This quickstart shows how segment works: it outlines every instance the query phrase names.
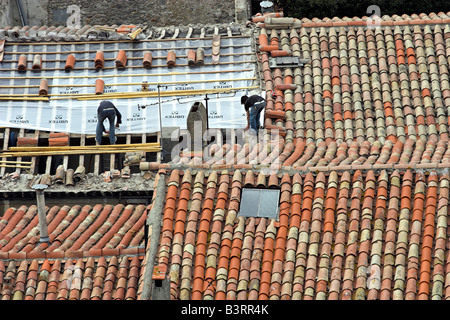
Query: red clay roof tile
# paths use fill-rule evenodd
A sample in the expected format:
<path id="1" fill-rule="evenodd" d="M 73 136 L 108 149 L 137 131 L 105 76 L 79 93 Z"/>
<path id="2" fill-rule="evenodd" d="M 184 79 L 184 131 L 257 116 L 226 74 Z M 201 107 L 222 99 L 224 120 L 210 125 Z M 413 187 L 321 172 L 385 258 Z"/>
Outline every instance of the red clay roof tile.
<path id="1" fill-rule="evenodd" d="M 103 68 L 105 63 L 105 60 L 103 51 L 99 50 L 97 50 L 94 61 L 95 67 L 96 69 Z"/>
<path id="2" fill-rule="evenodd" d="M 430 28 L 429 23 L 443 23 L 445 16 L 423 15 L 383 17 L 380 29 L 365 29 L 367 17 L 342 19 L 304 19 L 300 28 L 273 29 L 268 22 L 258 36 L 263 78 L 267 92 L 266 129 L 282 129 L 283 134 L 271 142 L 271 150 L 247 144 L 217 146 L 212 159 L 192 172 L 174 170 L 170 164 L 152 166 L 171 171 L 167 189 L 158 261 L 170 268 L 172 299 L 411 299 L 445 298 L 449 291 L 445 283 L 445 222 L 448 187 L 447 164 L 449 157 L 447 103 L 450 96 L 445 65 L 445 42 L 448 37 L 448 28 Z M 52 209 L 47 215 L 51 245 L 37 244 L 36 215 L 26 207 L 8 210 L 0 221 L 0 243 L 7 259 L 87 257 L 92 261 L 100 255 L 117 255 L 127 252 L 139 253 L 144 234 L 145 206 L 135 207 L 118 205 L 113 208 L 67 207 Z M 102 256 L 89 270 L 97 267 L 96 273 L 85 271 L 87 281 L 81 286 L 76 279 L 72 288 L 48 281 L 47 298 L 123 299 L 138 297 L 137 274 L 127 280 L 132 286 L 125 288 L 125 262 L 120 269 L 115 259 L 107 265 Z M 247 218 L 238 216 L 241 186 L 275 187 L 281 186 L 279 220 Z M 43 298 L 46 282 L 30 278 L 24 288 L 2 289 L 6 298 Z M 272 57 L 280 53 L 309 58 L 310 62 L 299 68 L 270 68 L 268 51 Z M 260 172 L 260 164 L 284 171 L 277 176 Z M 59 268 L 64 275 L 75 274 L 74 264 L 67 263 Z M 14 274 L 12 260 L 4 260 L 11 265 L 9 273 Z M 233 166 L 226 161 L 237 159 Z"/>

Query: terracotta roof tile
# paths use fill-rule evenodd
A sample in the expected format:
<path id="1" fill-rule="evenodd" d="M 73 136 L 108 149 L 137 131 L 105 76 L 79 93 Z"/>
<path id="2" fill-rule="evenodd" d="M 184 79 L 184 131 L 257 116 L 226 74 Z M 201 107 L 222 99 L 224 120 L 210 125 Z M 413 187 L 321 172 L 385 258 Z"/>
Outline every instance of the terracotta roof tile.
<path id="1" fill-rule="evenodd" d="M 382 16 L 379 28 L 367 28 L 368 17 L 309 19 L 258 17 L 259 33 L 256 37 L 263 86 L 266 90 L 267 106 L 264 121 L 268 142 L 210 145 L 211 158 L 205 163 L 197 163 L 198 159 L 182 155 L 180 163 L 148 165 L 152 170 L 161 169 L 168 173 L 160 240 L 157 255 L 158 264 L 167 267 L 171 299 L 239 300 L 272 299 L 334 300 L 365 299 L 446 299 L 448 294 L 446 251 L 450 147 L 448 143 L 450 92 L 447 63 L 450 28 L 442 25 L 449 17 L 447 13 Z M 36 207 L 9 208 L 0 219 L 0 235 L 2 299 L 138 299 L 143 289 L 141 261 L 147 207 L 128 205 L 78 206 L 49 207 L 47 215 L 51 245 L 39 244 Z M 274 219 L 239 216 L 239 209 L 242 187 L 280 188 L 279 218 Z M 0 29 L 0 39 L 46 38 L 61 41 L 85 35 L 100 36 L 95 28 L 85 27 L 76 35 L 63 28 Z M 304 66 L 271 67 L 271 63 L 281 55 L 310 59 Z M 21 68 L 27 68 L 27 59 L 40 66 L 39 57 L 21 57 Z M 126 37 L 126 26 L 111 34 L 116 40 Z M 198 51 L 187 55 L 191 65 L 202 59 Z M 125 53 L 117 57 L 118 66 L 126 66 Z M 146 67 L 151 67 L 151 52 L 142 60 Z M 99 52 L 97 67 L 105 65 Z M 168 55 L 168 65 L 179 63 Z M 274 137 L 275 129 L 283 133 Z"/>
<path id="2" fill-rule="evenodd" d="M 79 258 L 102 255 L 112 255 L 122 253 L 126 255 L 133 254 L 139 254 L 143 252 L 143 248 L 139 249 L 143 242 L 143 227 L 146 217 L 145 206 L 129 206 L 124 209 L 123 205 L 110 206 L 97 205 L 93 207 L 89 206 L 75 206 L 51 207 L 47 212 L 48 229 L 51 245 L 39 243 L 39 228 L 37 224 L 38 218 L 36 206 L 27 207 L 23 206 L 16 210 L 11 208 L 3 218 L 1 238 L 3 244 L 2 249 L 4 259 L 29 259 L 58 258 L 70 257 Z M 96 246 L 99 246 L 99 251 L 94 252 Z"/>
<path id="3" fill-rule="evenodd" d="M 369 29 L 360 28 L 356 22 L 350 28 L 327 28 L 324 23 L 319 29 L 303 27 L 298 30 L 290 28 L 275 29 L 267 26 L 260 29 L 259 41 L 264 45 L 281 45 L 281 41 L 285 39 L 286 50 L 297 51 L 303 58 L 311 58 L 310 62 L 299 68 L 269 68 L 269 55 L 263 54 L 261 58 L 263 77 L 270 94 L 272 89 L 277 93 L 274 100 L 269 95 L 265 123 L 267 128 L 282 128 L 286 130 L 280 160 L 295 167 L 342 163 L 367 164 L 394 164 L 407 161 L 406 156 L 413 151 L 411 162 L 420 161 L 425 164 L 433 157 L 437 163 L 442 157 L 448 135 L 439 77 L 444 77 L 444 85 L 448 87 L 447 72 L 436 64 L 440 58 L 444 64 L 443 31 L 439 25 L 431 27 L 426 23 L 422 29 L 414 21 L 413 26 L 402 28 L 385 24 L 381 28 Z M 352 142 L 376 147 L 383 145 L 377 154 L 354 156 Z M 306 148 L 301 152 L 301 140 L 297 142 L 297 150 L 290 151 L 293 136 L 305 138 Z M 292 95 L 288 90 L 276 90 L 290 84 L 297 85 Z M 344 140 L 349 146 L 347 157 L 339 161 L 343 156 Z M 437 142 L 437 137 L 443 138 L 438 151 L 430 145 Z M 319 145 L 323 140 L 333 144 L 323 151 Z M 420 150 L 424 141 L 429 143 L 426 152 Z M 431 107 L 433 103 L 439 108 L 435 111 Z M 286 116 L 275 116 L 282 111 Z M 339 156 L 332 155 L 335 149 Z M 254 159 L 254 148 L 250 155 Z M 417 139 L 419 144 L 412 145 Z M 336 17 L 335 22 L 342 21 Z M 363 21 L 349 19 L 354 22 Z M 395 17 L 399 21 L 403 18 Z"/>
<path id="4" fill-rule="evenodd" d="M 246 173 L 244 179 L 241 171 L 213 171 L 206 176 L 204 171 L 175 171 L 167 181 L 173 191 L 168 190 L 166 196 L 175 201 L 172 226 L 166 230 L 174 233 L 167 240 L 167 251 L 161 244 L 158 256 L 160 262 L 166 262 L 170 269 L 171 299 L 404 299 L 426 297 L 444 297 L 444 269 L 445 239 L 442 235 L 442 220 L 445 216 L 449 181 L 448 174 L 442 176 L 433 171 L 428 176 L 416 171 L 368 171 L 364 173 L 358 170 L 351 175 L 349 171 L 324 173 L 270 175 Z M 103 257 L 96 261 L 96 272 L 86 270 L 83 285 L 76 285 L 66 294 L 62 285 L 58 291 L 61 298 L 77 297 L 91 292 L 90 298 L 124 299 L 133 289 L 125 288 L 126 271 L 130 269 L 130 261 L 124 262 L 115 257 L 108 261 Z M 281 187 L 280 215 L 278 221 L 265 218 L 239 217 L 236 204 L 240 197 L 238 193 L 246 180 L 249 185 L 267 186 L 268 180 L 278 181 Z M 73 275 L 76 268 L 69 264 L 62 278 Z M 204 239 L 202 229 L 212 233 L 208 242 Z M 114 290 L 109 283 L 114 279 L 118 286 Z M 165 209 L 173 207 L 168 202 Z"/>
<path id="5" fill-rule="evenodd" d="M 129 40 L 131 39 L 128 35 L 138 30 L 142 26 L 132 25 L 113 25 L 109 26 L 91 25 L 86 25 L 79 28 L 59 26 L 42 26 L 6 27 L 0 29 L 0 40 L 23 42 L 36 41 L 96 41 L 100 40 L 109 41 Z M 135 39 L 139 40 L 169 38 L 177 37 L 187 37 L 188 33 L 197 35 L 203 32 L 208 36 L 213 36 L 216 26 L 220 34 L 228 35 L 230 34 L 235 35 L 240 34 L 240 27 L 236 26 L 222 25 L 212 25 L 210 26 L 193 27 L 186 30 L 179 28 L 148 27 L 137 35 Z"/>
<path id="6" fill-rule="evenodd" d="M 12 289 L 2 288 L 2 299 L 31 300 L 57 300 L 102 299 L 137 299 L 130 290 L 134 286 L 132 278 L 141 277 L 132 271 L 140 268 L 140 258 L 122 257 L 119 263 L 118 257 L 113 257 L 106 261 L 103 257 L 99 259 L 89 258 L 86 262 L 80 259 L 73 262 L 71 258 L 64 262 L 60 260 L 23 260 L 18 267 L 14 259 L 6 262 L 10 277 L 18 279 Z M 25 278 L 20 275 L 25 273 Z"/>

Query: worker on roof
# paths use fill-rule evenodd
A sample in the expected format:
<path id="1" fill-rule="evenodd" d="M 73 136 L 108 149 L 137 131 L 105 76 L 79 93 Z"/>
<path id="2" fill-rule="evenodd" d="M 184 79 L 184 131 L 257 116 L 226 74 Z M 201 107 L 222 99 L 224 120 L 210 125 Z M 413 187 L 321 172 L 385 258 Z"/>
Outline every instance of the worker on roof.
<path id="1" fill-rule="evenodd" d="M 251 129 L 250 132 L 258 135 L 258 131 L 260 128 L 260 115 L 262 111 L 266 106 L 266 100 L 258 95 L 252 95 L 249 97 L 245 95 L 241 97 L 241 104 L 243 104 L 247 115 L 247 125 L 245 130 Z"/>
<path id="2" fill-rule="evenodd" d="M 119 111 L 112 102 L 108 101 L 102 101 L 99 106 L 97 111 L 98 119 L 96 131 L 96 140 L 97 144 L 101 145 L 103 132 L 109 133 L 109 139 L 111 145 L 115 144 L 116 140 L 115 133 L 115 127 L 119 128 L 119 124 L 122 124 L 121 119 L 122 117 Z M 107 118 L 109 121 L 110 129 L 105 131 L 104 122 Z M 117 124 L 115 122 L 117 116 Z"/>

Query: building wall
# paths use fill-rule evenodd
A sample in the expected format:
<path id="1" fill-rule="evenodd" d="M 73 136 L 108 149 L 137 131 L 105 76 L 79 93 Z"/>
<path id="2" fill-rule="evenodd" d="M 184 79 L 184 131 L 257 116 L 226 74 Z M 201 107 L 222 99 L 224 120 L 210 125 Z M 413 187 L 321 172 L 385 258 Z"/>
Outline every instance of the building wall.
<path id="1" fill-rule="evenodd" d="M 122 0 L 118 1 L 104 0 L 20 0 L 23 11 L 28 25 L 67 25 L 67 22 L 82 25 L 146 24 L 152 26 L 228 23 L 234 22 L 237 18 L 242 21 L 242 11 L 246 6 L 247 0 Z M 0 11 L 0 27 L 15 25 L 21 25 L 15 0 L 1 0 Z M 68 7 L 73 5 L 78 7 Z M 244 20 L 246 17 L 244 12 Z"/>
<path id="2" fill-rule="evenodd" d="M 14 24 L 13 20 L 12 9 L 12 1 L 10 0 L 4 0 L 0 1 L 0 27 L 5 26 L 9 26 Z"/>

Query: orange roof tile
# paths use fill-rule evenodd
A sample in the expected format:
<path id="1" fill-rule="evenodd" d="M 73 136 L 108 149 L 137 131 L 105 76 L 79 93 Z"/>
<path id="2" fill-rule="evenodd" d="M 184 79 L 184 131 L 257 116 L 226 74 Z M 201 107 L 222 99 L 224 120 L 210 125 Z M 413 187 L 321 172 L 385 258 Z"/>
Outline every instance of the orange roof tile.
<path id="1" fill-rule="evenodd" d="M 446 255 L 450 147 L 448 141 L 450 90 L 448 78 L 446 44 L 450 36 L 450 28 L 445 24 L 449 14 L 381 17 L 380 28 L 367 28 L 367 18 L 288 19 L 260 16 L 254 20 L 258 27 L 257 41 L 267 104 L 264 122 L 267 137 L 278 129 L 283 132 L 266 144 L 213 144 L 210 149 L 212 158 L 198 166 L 189 153 L 182 154 L 180 164 L 151 164 L 149 168 L 169 171 L 157 261 L 168 272 L 171 299 L 250 299 L 356 300 L 369 299 L 448 299 L 450 292 L 446 278 L 449 271 Z M 146 206 L 101 205 L 50 207 L 47 213 L 51 245 L 39 244 L 36 207 L 9 208 L 0 220 L 0 249 L 1 297 L 6 299 L 137 299 L 142 277 L 141 261 Z M 242 187 L 280 188 L 279 218 L 275 219 L 238 216 Z M 310 59 L 304 66 L 270 68 L 277 55 Z M 143 61 L 148 68 L 151 64 L 151 54 L 147 54 Z M 167 56 L 167 64 L 177 64 L 174 56 Z M 271 168 L 272 172 L 261 171 L 262 167 Z"/>

